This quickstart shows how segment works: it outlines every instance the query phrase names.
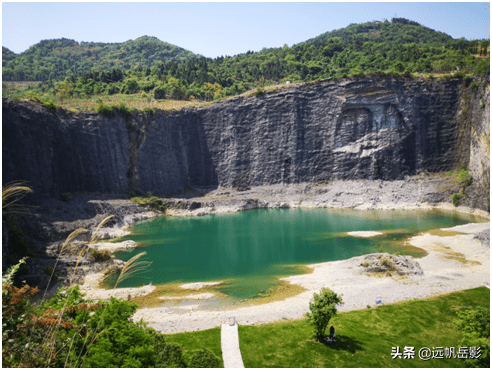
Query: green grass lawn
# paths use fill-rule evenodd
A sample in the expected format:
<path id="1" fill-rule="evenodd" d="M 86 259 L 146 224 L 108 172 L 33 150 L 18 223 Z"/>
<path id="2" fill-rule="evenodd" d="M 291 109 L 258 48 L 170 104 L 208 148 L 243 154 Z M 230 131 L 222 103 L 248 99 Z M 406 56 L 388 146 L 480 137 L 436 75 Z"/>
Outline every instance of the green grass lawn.
<path id="1" fill-rule="evenodd" d="M 222 353 L 221 348 L 221 336 L 220 338 L 221 327 L 190 333 L 182 333 L 166 335 L 166 343 L 171 344 L 176 344 L 180 345 L 183 351 L 183 356 L 186 363 L 189 363 L 193 355 L 193 352 L 205 348 L 214 353 L 221 361 L 221 367 L 223 367 Z"/>
<path id="2" fill-rule="evenodd" d="M 480 306 L 490 308 L 490 290 L 482 287 L 428 299 L 409 301 L 356 311 L 340 313 L 329 322 L 336 328 L 337 340 L 336 344 L 320 343 L 315 340 L 313 327 L 305 320 L 298 320 L 254 326 L 239 326 L 240 348 L 245 366 L 261 368 L 268 367 L 353 367 L 465 367 L 464 359 L 432 359 L 425 361 L 419 359 L 418 352 L 421 347 L 454 347 L 457 353 L 461 338 L 461 334 L 453 324 L 458 309 Z M 222 360 L 220 337 L 220 327 L 197 332 L 166 335 L 166 342 L 180 345 L 183 350 L 185 361 L 189 362 L 194 351 L 205 348 L 211 351 Z M 415 347 L 415 359 L 392 359 L 392 347 L 400 346 L 400 353 L 405 346 Z"/>
<path id="3" fill-rule="evenodd" d="M 418 350 L 423 347 L 454 347 L 457 353 L 462 334 L 453 326 L 453 321 L 456 317 L 456 311 L 462 308 L 473 308 L 477 306 L 490 307 L 490 290 L 484 287 L 427 299 L 403 302 L 363 310 L 340 313 L 329 322 L 336 328 L 337 340 L 336 344 L 320 343 L 315 340 L 313 327 L 305 320 L 299 320 L 254 326 L 239 326 L 240 347 L 244 363 L 246 367 L 377 367 L 465 367 L 464 359 L 432 359 L 425 361 L 418 358 Z M 415 359 L 392 359 L 392 347 L 400 346 L 400 353 L 405 346 L 415 347 Z"/>

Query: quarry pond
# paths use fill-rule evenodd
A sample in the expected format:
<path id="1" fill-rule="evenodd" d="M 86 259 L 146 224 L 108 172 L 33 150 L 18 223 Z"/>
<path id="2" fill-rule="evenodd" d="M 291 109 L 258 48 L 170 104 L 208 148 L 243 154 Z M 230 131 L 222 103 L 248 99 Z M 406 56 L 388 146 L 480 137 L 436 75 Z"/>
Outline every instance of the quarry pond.
<path id="1" fill-rule="evenodd" d="M 129 228 L 132 234 L 125 238 L 138 242 L 139 248 L 116 253 L 116 258 L 126 261 L 142 251 L 148 252 L 144 259 L 152 262 L 151 268 L 120 283 L 118 287 L 135 287 L 149 284 L 160 285 L 194 282 L 223 282 L 211 289 L 226 296 L 229 300 L 236 301 L 258 297 L 266 294 L 281 283 L 278 278 L 306 273 L 308 264 L 349 259 L 353 257 L 381 251 L 421 257 L 426 254 L 423 250 L 407 245 L 406 240 L 424 231 L 455 226 L 472 222 L 480 222 L 479 217 L 440 210 L 427 211 L 330 209 L 258 209 L 226 214 L 215 214 L 197 217 L 165 217 L 136 223 Z M 348 232 L 375 231 L 380 234 L 368 237 Z M 104 284 L 108 287 L 113 286 L 115 277 L 110 277 Z"/>

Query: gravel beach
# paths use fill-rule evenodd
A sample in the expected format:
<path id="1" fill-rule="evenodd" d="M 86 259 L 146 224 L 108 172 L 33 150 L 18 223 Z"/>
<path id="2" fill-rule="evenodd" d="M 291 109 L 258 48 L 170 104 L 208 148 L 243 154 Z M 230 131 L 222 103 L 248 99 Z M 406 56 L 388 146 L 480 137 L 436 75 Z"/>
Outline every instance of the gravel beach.
<path id="1" fill-rule="evenodd" d="M 308 265 L 315 270 L 311 274 L 301 275 L 283 278 L 290 283 L 299 285 L 308 290 L 296 296 L 267 304 L 233 309 L 201 310 L 199 304 L 171 308 L 167 307 L 145 308 L 139 309 L 134 316 L 135 321 L 142 319 L 152 327 L 164 333 L 171 333 L 202 330 L 219 326 L 232 317 L 241 325 L 256 325 L 276 321 L 302 318 L 307 311 L 314 292 L 318 292 L 323 288 L 328 288 L 343 296 L 344 305 L 339 310 L 343 312 L 374 306 L 379 299 L 384 304 L 406 300 L 423 298 L 454 291 L 490 285 L 490 247 L 481 243 L 478 239 L 474 238 L 474 234 L 489 229 L 489 223 L 463 225 L 446 230 L 464 233 L 453 236 L 438 236 L 425 233 L 411 239 L 410 244 L 426 250 L 429 255 L 416 260 L 423 271 L 423 275 L 409 275 L 389 277 L 366 273 L 360 265 L 364 261 L 365 255 L 346 260 Z"/>
<path id="2" fill-rule="evenodd" d="M 307 290 L 293 297 L 264 304 L 238 307 L 220 305 L 218 298 L 200 291 L 210 286 L 210 282 L 189 285 L 190 295 L 176 304 L 177 300 L 163 300 L 162 306 L 138 309 L 133 318 L 136 322 L 142 319 L 152 327 L 164 333 L 172 333 L 203 330 L 219 326 L 232 317 L 241 325 L 255 325 L 283 320 L 303 318 L 314 292 L 318 292 L 324 287 L 343 295 L 344 304 L 339 311 L 350 311 L 376 305 L 376 300 L 386 304 L 399 301 L 428 297 L 444 293 L 477 287 L 490 284 L 490 222 L 467 224 L 444 230 L 443 236 L 424 233 L 414 237 L 407 242 L 416 247 L 426 250 L 428 254 L 422 258 L 412 260 L 418 264 L 422 273 L 387 276 L 380 273 L 368 273 L 362 265 L 367 261 L 367 256 L 359 256 L 346 260 L 314 264 L 307 266 L 313 269 L 313 273 L 282 278 L 288 282 L 302 287 Z M 246 191 L 220 188 L 197 197 L 195 192 L 185 197 L 166 199 L 169 208 L 168 215 L 186 217 L 215 213 L 226 213 L 258 208 L 336 208 L 413 210 L 434 208 L 484 217 L 484 221 L 489 218 L 488 212 L 461 206 L 457 208 L 443 200 L 438 189 L 443 183 L 431 178 L 411 178 L 406 180 L 390 181 L 336 181 L 326 184 L 271 185 L 254 187 Z M 152 285 L 135 288 L 122 288 L 111 291 L 98 288 L 101 275 L 89 273 L 80 289 L 88 294 L 87 299 L 106 299 L 111 295 L 126 299 L 146 295 L 155 289 Z M 373 237 L 380 231 L 374 230 L 370 233 L 355 232 L 354 237 Z M 134 248 L 132 243 L 116 247 Z M 103 244 L 100 248 L 111 248 Z"/>

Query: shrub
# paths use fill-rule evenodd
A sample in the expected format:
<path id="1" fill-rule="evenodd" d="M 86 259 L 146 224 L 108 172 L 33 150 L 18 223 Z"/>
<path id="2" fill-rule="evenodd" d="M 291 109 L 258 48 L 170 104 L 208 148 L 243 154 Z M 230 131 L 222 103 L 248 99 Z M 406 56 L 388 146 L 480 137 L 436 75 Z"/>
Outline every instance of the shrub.
<path id="1" fill-rule="evenodd" d="M 479 83 L 475 81 L 476 82 L 472 82 L 469 86 L 470 90 L 475 93 L 477 90 L 479 86 Z"/>
<path id="2" fill-rule="evenodd" d="M 130 121 L 126 122 L 126 125 L 131 129 L 136 129 L 137 125 L 138 124 L 134 121 Z"/>
<path id="3" fill-rule="evenodd" d="M 408 67 L 404 70 L 403 75 L 404 77 L 409 78 L 412 76 L 412 69 L 409 67 Z"/>
<path id="4" fill-rule="evenodd" d="M 91 258 L 98 262 L 102 262 L 111 259 L 111 253 L 107 250 L 100 250 L 97 248 L 95 248 L 91 250 L 90 255 Z"/>
<path id="5" fill-rule="evenodd" d="M 196 351 L 191 360 L 189 364 L 189 368 L 218 368 L 220 365 L 220 359 L 217 357 L 210 351 L 206 349 L 199 350 L 201 351 Z"/>
<path id="6" fill-rule="evenodd" d="M 74 195 L 72 193 L 68 192 L 61 194 L 59 197 L 60 200 L 64 202 L 68 202 L 71 198 L 73 198 Z"/>
<path id="7" fill-rule="evenodd" d="M 462 80 L 466 77 L 466 75 L 464 71 L 458 71 L 456 72 L 455 72 L 453 77 Z"/>
<path id="8" fill-rule="evenodd" d="M 144 113 L 147 114 L 154 114 L 154 112 L 155 112 L 153 107 L 145 107 L 143 110 Z"/>
<path id="9" fill-rule="evenodd" d="M 159 86 L 157 87 L 155 87 L 152 93 L 154 98 L 155 99 L 165 99 L 166 95 L 166 92 L 164 88 Z"/>
<path id="10" fill-rule="evenodd" d="M 256 97 L 261 96 L 265 92 L 263 87 L 258 87 L 257 89 L 252 92 L 252 95 Z"/>
<path id="11" fill-rule="evenodd" d="M 400 274 L 400 270 L 399 269 L 394 263 L 391 259 L 387 258 L 383 258 L 381 261 L 381 265 L 386 267 L 388 275 L 390 275 L 394 272 L 396 272 L 399 274 Z"/>
<path id="12" fill-rule="evenodd" d="M 315 327 L 316 338 L 321 339 L 324 335 L 325 331 L 331 318 L 337 314 L 337 310 L 336 305 L 340 305 L 343 304 L 342 298 L 335 293 L 323 287 L 320 294 L 314 293 L 314 303 L 310 303 L 309 306 L 311 312 L 306 313 L 307 320 Z"/>
<path id="13" fill-rule="evenodd" d="M 458 319 L 454 321 L 454 323 L 462 333 L 463 337 L 460 346 L 469 348 L 474 347 L 480 351 L 480 357 L 473 359 L 469 357 L 465 362 L 468 367 L 490 367 L 490 309 L 478 306 L 473 310 L 464 309 L 457 312 Z"/>
<path id="14" fill-rule="evenodd" d="M 459 206 L 460 202 L 460 201 L 464 196 L 463 194 L 459 193 L 454 193 L 452 196 L 452 202 L 455 207 Z"/>
<path id="15" fill-rule="evenodd" d="M 99 103 L 96 107 L 96 112 L 101 115 L 108 117 L 112 117 L 114 115 L 113 108 L 113 107 L 103 103 Z"/>
<path id="16" fill-rule="evenodd" d="M 136 303 L 121 301 L 112 297 L 109 303 L 104 303 L 94 310 L 95 313 L 87 318 L 87 328 L 99 333 L 92 345 L 87 352 L 87 357 L 83 365 L 85 367 L 98 367 L 102 368 L 115 367 L 151 367 L 155 365 L 154 340 L 154 331 L 148 328 L 142 323 L 133 323 L 130 318 L 135 312 L 137 307 Z M 81 326 L 84 322 L 84 317 L 79 315 L 80 325 L 78 320 L 74 321 Z"/>
<path id="17" fill-rule="evenodd" d="M 147 197 L 134 197 L 130 199 L 130 201 L 139 205 L 147 205 L 151 207 L 153 209 L 163 212 L 166 210 L 167 206 L 163 204 L 162 200 L 159 198 L 155 196 L 149 196 Z"/>
<path id="18" fill-rule="evenodd" d="M 48 111 L 54 114 L 56 113 L 57 108 L 56 104 L 49 100 L 48 100 L 43 103 L 45 104 L 43 104 Z"/>
<path id="19" fill-rule="evenodd" d="M 132 109 L 128 107 L 122 102 L 120 102 L 116 107 L 116 108 L 121 116 L 125 118 L 125 120 L 129 120 L 131 118 L 133 111 Z"/>
<path id="20" fill-rule="evenodd" d="M 161 353 L 157 354 L 156 359 L 155 367 L 167 367 L 182 368 L 186 367 L 183 356 L 182 350 L 180 346 L 175 344 L 164 345 L 164 348 Z"/>
<path id="21" fill-rule="evenodd" d="M 463 167 L 463 168 L 450 171 L 444 173 L 444 176 L 448 178 L 453 183 L 460 183 L 464 182 L 465 187 L 470 185 L 472 181 L 472 176 L 467 168 Z"/>

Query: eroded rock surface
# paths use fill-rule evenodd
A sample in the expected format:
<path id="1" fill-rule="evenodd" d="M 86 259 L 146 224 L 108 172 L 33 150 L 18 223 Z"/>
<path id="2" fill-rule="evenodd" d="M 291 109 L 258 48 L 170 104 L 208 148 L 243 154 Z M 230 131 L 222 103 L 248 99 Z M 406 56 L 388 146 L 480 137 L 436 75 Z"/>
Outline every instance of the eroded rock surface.
<path id="1" fill-rule="evenodd" d="M 339 179 L 374 179 L 393 180 L 420 173 L 445 171 L 464 166 L 469 167 L 477 187 L 477 197 L 485 200 L 476 206 L 488 211 L 489 167 L 489 84 L 485 80 L 474 93 L 459 79 L 444 81 L 416 79 L 399 79 L 373 76 L 355 79 L 328 80 L 269 92 L 257 97 L 235 97 L 202 107 L 188 108 L 172 112 L 157 111 L 149 115 L 134 115 L 135 128 L 126 124 L 125 119 L 119 116 L 108 118 L 92 113 L 80 112 L 75 115 L 60 109 L 54 114 L 48 112 L 43 106 L 28 102 L 4 101 L 3 107 L 3 181 L 26 180 L 34 187 L 34 197 L 53 196 L 82 191 L 123 194 L 131 190 L 159 194 L 179 193 L 189 188 L 220 186 L 246 190 L 253 186 L 273 184 L 317 183 Z"/>

